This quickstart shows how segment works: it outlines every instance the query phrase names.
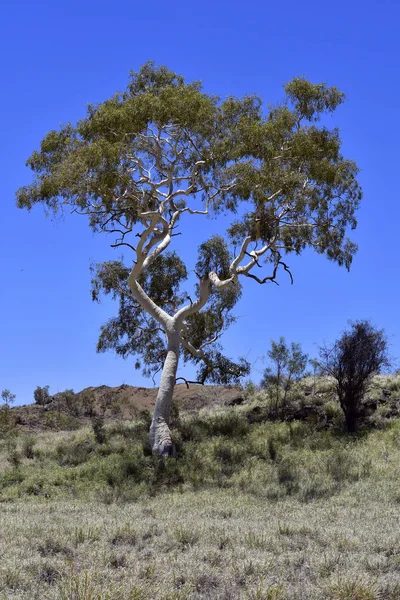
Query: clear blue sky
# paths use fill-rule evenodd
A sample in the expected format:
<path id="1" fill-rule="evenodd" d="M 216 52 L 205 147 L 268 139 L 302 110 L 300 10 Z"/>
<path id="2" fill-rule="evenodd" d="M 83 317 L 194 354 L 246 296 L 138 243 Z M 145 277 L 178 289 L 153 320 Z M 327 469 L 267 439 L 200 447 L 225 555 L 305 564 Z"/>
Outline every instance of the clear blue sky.
<path id="1" fill-rule="evenodd" d="M 354 238 L 360 246 L 350 273 L 312 253 L 290 261 L 295 280 L 293 287 L 283 273 L 280 287 L 246 281 L 245 294 L 236 312 L 242 317 L 223 340 L 230 356 L 246 355 L 253 362 L 266 351 L 270 340 L 283 335 L 290 341 L 301 342 L 305 350 L 316 356 L 316 345 L 335 339 L 349 319 L 368 318 L 388 332 L 394 356 L 400 357 L 399 286 L 399 121 L 398 117 L 400 46 L 400 6 L 392 0 L 282 2 L 249 1 L 153 2 L 147 4 L 123 0 L 118 2 L 62 0 L 15 1 L 2 4 L 0 19 L 1 82 L 1 199 L 2 203 L 0 245 L 1 283 L 0 308 L 0 389 L 9 388 L 17 395 L 17 403 L 30 403 L 35 386 L 49 384 L 53 393 L 70 387 L 77 391 L 89 385 L 153 385 L 133 370 L 133 359 L 123 360 L 110 353 L 97 355 L 95 349 L 100 324 L 116 312 L 112 302 L 96 305 L 91 302 L 89 263 L 113 256 L 104 239 L 91 233 L 84 218 L 74 215 L 56 223 L 45 217 L 42 207 L 29 213 L 15 208 L 14 191 L 31 180 L 25 161 L 47 131 L 63 122 L 83 116 L 86 103 L 101 101 L 126 86 L 128 73 L 150 59 L 183 74 L 189 80 L 202 79 L 206 91 L 221 95 L 257 93 L 268 103 L 282 99 L 282 85 L 296 75 L 339 86 L 349 97 L 331 121 L 341 129 L 345 153 L 360 165 L 364 197 Z M 258 361 L 252 376 L 257 382 L 261 365 Z"/>

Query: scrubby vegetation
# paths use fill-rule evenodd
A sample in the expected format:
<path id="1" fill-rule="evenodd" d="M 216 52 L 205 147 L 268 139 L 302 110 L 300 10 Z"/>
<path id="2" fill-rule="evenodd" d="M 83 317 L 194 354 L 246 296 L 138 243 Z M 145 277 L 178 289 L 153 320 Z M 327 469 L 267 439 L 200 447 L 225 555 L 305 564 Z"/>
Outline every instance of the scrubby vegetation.
<path id="1" fill-rule="evenodd" d="M 91 420 L 33 406 L 45 420 L 52 413 L 75 419 L 76 429 L 46 428 L 33 434 L 12 419 L 18 409 L 3 409 L 0 460 L 1 541 L 0 598 L 87 600 L 215 598 L 371 600 L 400 598 L 400 536 L 397 525 L 400 502 L 400 489 L 397 482 L 400 459 L 400 423 L 395 414 L 400 391 L 400 375 L 375 377 L 364 405 L 376 404 L 377 409 L 366 414 L 358 436 L 349 436 L 343 432 L 344 416 L 338 404 L 332 379 L 324 377 L 307 377 L 293 384 L 283 420 L 269 419 L 274 410 L 268 391 L 249 385 L 237 395 L 236 406 L 222 407 L 211 394 L 209 406 L 196 413 L 176 408 L 172 430 L 177 449 L 177 460 L 153 458 L 147 436 L 150 413 L 143 410 L 134 421 L 115 416 L 93 416 Z"/>
<path id="2" fill-rule="evenodd" d="M 320 349 L 321 363 L 323 371 L 331 375 L 336 382 L 336 390 L 340 405 L 344 413 L 346 422 L 346 428 L 349 433 L 355 432 L 363 398 L 366 392 L 371 378 L 390 365 L 388 350 L 388 342 L 384 331 L 376 328 L 368 320 L 352 322 L 350 329 L 343 332 L 342 336 L 331 346 Z"/>

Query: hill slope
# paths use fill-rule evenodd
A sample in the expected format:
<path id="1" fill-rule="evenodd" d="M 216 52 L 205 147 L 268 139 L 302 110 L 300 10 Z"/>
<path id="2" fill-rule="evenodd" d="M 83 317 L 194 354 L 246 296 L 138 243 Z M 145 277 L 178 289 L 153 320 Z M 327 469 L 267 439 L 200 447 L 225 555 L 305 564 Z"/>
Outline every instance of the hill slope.
<path id="1" fill-rule="evenodd" d="M 49 402 L 43 407 L 33 404 L 11 408 L 11 412 L 17 420 L 17 424 L 22 428 L 37 431 L 51 429 L 68 429 L 68 422 L 75 427 L 89 423 L 92 416 L 97 415 L 103 415 L 106 420 L 124 419 L 129 420 L 136 419 L 142 411 L 153 411 L 158 389 L 131 386 L 124 384 L 117 387 L 111 387 L 104 385 L 97 387 L 89 387 L 77 393 L 59 393 L 49 398 Z M 232 402 L 243 400 L 243 392 L 238 388 L 227 386 L 209 386 L 177 384 L 174 391 L 175 405 L 187 413 L 194 413 L 205 407 L 211 407 L 223 406 Z M 74 417 L 77 421 L 65 419 L 66 415 Z M 63 417 L 57 418 L 60 413 Z"/>

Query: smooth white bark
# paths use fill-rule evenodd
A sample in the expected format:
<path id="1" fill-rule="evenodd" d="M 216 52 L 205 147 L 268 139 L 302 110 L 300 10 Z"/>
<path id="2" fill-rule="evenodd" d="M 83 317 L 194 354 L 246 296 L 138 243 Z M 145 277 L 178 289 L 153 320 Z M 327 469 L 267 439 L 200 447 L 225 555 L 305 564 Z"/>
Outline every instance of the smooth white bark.
<path id="1" fill-rule="evenodd" d="M 273 247 L 274 239 L 259 250 L 248 251 L 252 239 L 250 235 L 244 239 L 240 251 L 230 264 L 230 277 L 222 281 L 216 272 L 211 272 L 199 282 L 199 298 L 178 310 L 173 317 L 157 305 L 146 293 L 137 280 L 170 244 L 176 224 L 183 213 L 187 212 L 193 215 L 207 215 L 211 204 L 215 197 L 234 188 L 236 183 L 234 180 L 221 187 L 216 187 L 201 171 L 204 162 L 200 156 L 186 175 L 172 175 L 186 149 L 174 137 L 174 130 L 172 125 L 164 136 L 161 130 L 155 131 L 150 128 L 140 136 L 144 141 L 153 144 L 153 150 L 147 150 L 154 164 L 145 164 L 139 157 L 131 157 L 135 166 L 134 170 L 138 175 L 137 185 L 142 191 L 144 201 L 150 195 L 154 201 L 155 210 L 146 210 L 138 215 L 144 227 L 136 247 L 130 246 L 136 253 L 136 261 L 127 280 L 133 295 L 143 309 L 159 323 L 167 338 L 167 353 L 164 364 L 150 431 L 150 440 L 153 453 L 167 456 L 173 455 L 173 445 L 169 426 L 170 412 L 174 389 L 181 345 L 195 357 L 207 360 L 203 348 L 217 339 L 209 340 L 199 348 L 195 348 L 185 337 L 185 322 L 186 318 L 202 309 L 207 303 L 212 287 L 222 289 L 236 283 L 239 275 L 248 276 L 260 257 Z M 193 209 L 186 204 L 178 207 L 174 199 L 185 198 L 200 192 L 204 192 L 204 210 Z M 151 175 L 155 166 L 162 175 L 158 180 Z M 247 255 L 251 258 L 245 265 L 241 264 Z M 280 190 L 268 198 L 271 200 L 282 191 Z M 197 150 L 193 141 L 189 138 L 190 144 Z M 163 155 L 167 161 L 160 160 Z M 126 230 L 132 232 L 132 226 Z"/>
<path id="2" fill-rule="evenodd" d="M 151 447 L 153 454 L 157 454 L 163 456 L 174 456 L 175 453 L 171 433 L 169 426 L 170 420 L 170 413 L 176 378 L 180 349 L 180 340 L 179 333 L 176 329 L 167 336 L 168 340 L 167 355 L 164 364 L 149 434 Z"/>

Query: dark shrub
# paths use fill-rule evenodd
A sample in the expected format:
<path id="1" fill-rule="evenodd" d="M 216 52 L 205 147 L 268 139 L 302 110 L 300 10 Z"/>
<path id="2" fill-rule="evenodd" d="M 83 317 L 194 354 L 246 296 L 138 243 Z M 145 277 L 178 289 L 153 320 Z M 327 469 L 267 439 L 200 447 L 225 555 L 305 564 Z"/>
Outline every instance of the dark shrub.
<path id="1" fill-rule="evenodd" d="M 104 416 L 100 415 L 92 418 L 92 427 L 96 442 L 99 444 L 103 444 L 106 440 L 107 435 L 104 426 Z"/>

